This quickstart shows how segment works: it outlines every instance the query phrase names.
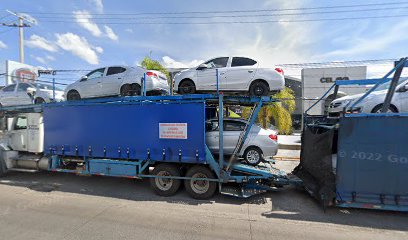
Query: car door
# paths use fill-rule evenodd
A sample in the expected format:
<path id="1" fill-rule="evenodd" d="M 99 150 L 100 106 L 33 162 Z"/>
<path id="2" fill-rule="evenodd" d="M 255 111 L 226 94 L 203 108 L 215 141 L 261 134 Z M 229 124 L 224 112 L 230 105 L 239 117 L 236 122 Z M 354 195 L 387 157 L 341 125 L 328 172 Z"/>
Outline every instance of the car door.
<path id="1" fill-rule="evenodd" d="M 206 122 L 206 143 L 209 149 L 214 153 L 218 153 L 219 151 L 219 136 L 218 121 L 214 120 L 212 121 Z"/>
<path id="2" fill-rule="evenodd" d="M 219 72 L 219 90 L 226 90 L 225 75 L 226 74 L 229 57 L 219 57 L 221 58 L 216 58 L 203 63 L 207 65 L 207 68 L 197 68 L 196 73 L 197 71 L 197 81 L 195 82 L 197 90 L 208 91 L 208 90 L 212 91 L 217 89 L 217 83 L 216 68 Z"/>
<path id="3" fill-rule="evenodd" d="M 21 117 L 17 117 L 13 123 L 13 129 L 8 133 L 10 137 L 10 141 L 9 143 L 12 149 L 18 151 L 26 151 L 27 149 L 27 138 L 28 134 L 27 127 L 27 118 L 24 116 L 19 116 Z"/>
<path id="4" fill-rule="evenodd" d="M 81 97 L 92 97 L 103 96 L 102 91 L 100 85 L 105 73 L 105 68 L 102 68 L 92 71 L 86 75 L 86 78 L 81 79 L 80 82 L 80 87 Z"/>
<path id="5" fill-rule="evenodd" d="M 254 60 L 249 58 L 241 57 L 233 57 L 231 62 L 231 66 L 226 74 L 226 85 L 228 89 L 233 90 L 245 90 L 249 84 L 254 78 L 257 69 L 258 63 Z"/>
<path id="6" fill-rule="evenodd" d="M 0 101 L 1 105 L 5 106 L 12 105 L 14 104 L 15 100 L 15 92 L 16 84 L 12 84 L 7 86 L 2 89 L 1 88 L 0 97 Z"/>
<path id="7" fill-rule="evenodd" d="M 244 122 L 228 120 L 225 120 L 224 123 L 224 154 L 227 155 L 231 155 L 233 152 L 238 142 L 240 134 L 244 130 L 245 126 Z"/>
<path id="8" fill-rule="evenodd" d="M 114 66 L 112 67 L 108 67 L 106 72 L 106 76 L 101 79 L 100 88 L 101 94 L 106 95 L 116 95 L 120 94 L 119 90 L 120 90 L 121 85 L 125 76 L 126 68 L 118 66 Z"/>
<path id="9" fill-rule="evenodd" d="M 33 102 L 33 94 L 35 93 L 30 93 L 30 95 L 27 91 L 27 89 L 31 87 L 32 89 L 36 89 L 36 87 L 29 85 L 31 84 L 25 83 L 18 83 L 17 86 L 15 93 L 16 104 L 20 105 L 28 104 L 32 104 Z"/>

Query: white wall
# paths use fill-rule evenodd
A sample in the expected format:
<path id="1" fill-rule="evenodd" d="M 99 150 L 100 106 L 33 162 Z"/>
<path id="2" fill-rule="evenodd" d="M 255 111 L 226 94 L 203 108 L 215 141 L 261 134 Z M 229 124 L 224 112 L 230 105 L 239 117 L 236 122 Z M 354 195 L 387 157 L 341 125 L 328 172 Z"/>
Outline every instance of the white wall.
<path id="1" fill-rule="evenodd" d="M 338 78 L 342 78 L 347 77 L 351 80 L 366 79 L 367 73 L 367 66 L 360 66 L 358 67 L 341 67 L 319 68 L 312 68 L 302 69 L 301 75 L 302 77 L 302 95 L 304 99 L 317 99 L 321 98 L 326 91 L 332 86 L 334 82 L 327 83 L 323 81 L 330 77 L 334 81 Z M 347 95 L 351 95 L 360 93 L 364 92 L 370 88 L 366 86 L 350 85 L 352 86 L 341 86 L 339 91 L 346 93 Z M 324 101 L 322 101 L 310 110 L 309 110 L 308 114 L 313 115 L 319 115 L 323 114 L 324 105 Z M 316 102 L 315 100 L 303 100 L 303 112 L 307 110 L 310 106 Z"/>

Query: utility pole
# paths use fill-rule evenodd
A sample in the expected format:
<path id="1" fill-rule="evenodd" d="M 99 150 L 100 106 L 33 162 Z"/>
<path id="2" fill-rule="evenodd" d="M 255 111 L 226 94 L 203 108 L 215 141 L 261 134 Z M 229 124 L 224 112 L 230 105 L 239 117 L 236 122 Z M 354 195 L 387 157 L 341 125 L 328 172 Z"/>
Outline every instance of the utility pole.
<path id="1" fill-rule="evenodd" d="M 21 14 L 6 10 L 9 14 L 16 16 L 18 19 L 18 24 L 15 23 L 11 24 L 2 23 L 3 26 L 12 27 L 18 27 L 19 29 L 19 61 L 22 63 L 24 63 L 24 30 L 23 32 L 24 27 L 31 27 L 31 25 L 30 24 L 26 24 L 24 21 L 34 24 L 36 23 L 34 19 L 31 19 Z"/>

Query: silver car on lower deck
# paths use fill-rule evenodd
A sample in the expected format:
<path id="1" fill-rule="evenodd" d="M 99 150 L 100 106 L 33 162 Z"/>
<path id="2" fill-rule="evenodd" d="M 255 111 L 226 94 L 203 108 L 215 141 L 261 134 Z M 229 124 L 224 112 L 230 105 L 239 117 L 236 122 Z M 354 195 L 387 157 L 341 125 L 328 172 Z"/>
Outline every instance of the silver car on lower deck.
<path id="1" fill-rule="evenodd" d="M 243 157 L 247 164 L 256 165 L 265 160 L 265 158 L 271 158 L 277 154 L 278 146 L 277 138 L 278 138 L 277 131 L 272 129 L 264 129 L 257 125 L 253 125 L 249 134 L 241 150 L 238 154 L 239 157 Z M 247 121 L 243 119 L 225 118 L 223 123 L 224 127 L 223 135 L 224 141 L 224 155 L 232 155 L 241 133 L 245 128 Z M 206 121 L 206 143 L 212 153 L 217 154 L 219 153 L 219 132 L 218 119 L 214 119 Z"/>

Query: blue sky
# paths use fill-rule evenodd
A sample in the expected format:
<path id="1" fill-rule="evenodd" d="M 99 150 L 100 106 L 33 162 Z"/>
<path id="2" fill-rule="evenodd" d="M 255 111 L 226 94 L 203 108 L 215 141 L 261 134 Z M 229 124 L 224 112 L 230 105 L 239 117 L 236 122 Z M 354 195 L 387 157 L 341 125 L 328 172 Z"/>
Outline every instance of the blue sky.
<path id="1" fill-rule="evenodd" d="M 170 1 L 92 0 L 74 1 L 38 0 L 25 1 L 19 0 L 2 1 L 0 9 L 0 22 L 11 22 L 14 18 L 7 15 L 6 9 L 18 12 L 27 12 L 39 22 L 35 25 L 25 30 L 25 62 L 32 65 L 55 69 L 93 69 L 99 66 L 118 64 L 134 65 L 141 61 L 144 56 L 149 55 L 170 67 L 197 65 L 200 61 L 223 55 L 243 55 L 253 57 L 265 65 L 284 63 L 316 62 L 373 59 L 396 58 L 408 55 L 408 17 L 337 21 L 258 23 L 248 24 L 176 25 L 162 24 L 151 25 L 135 24 L 114 24 L 117 20 L 111 19 L 107 20 L 83 19 L 76 20 L 76 16 L 99 16 L 92 14 L 168 12 L 210 11 L 269 9 L 294 8 L 389 2 L 393 1 L 356 1 L 346 0 L 318 1 L 296 0 L 292 1 L 278 0 L 252 1 L 245 0 L 225 1 L 216 0 L 198 1 Z M 260 19 L 296 19 L 353 17 L 408 14 L 408 4 L 398 8 L 369 12 L 345 13 L 330 13 L 313 16 L 298 16 L 264 17 Z M 18 29 L 3 32 L 9 29 L 0 26 L 0 63 L 7 59 L 18 60 Z M 214 21 L 214 19 L 205 20 L 183 19 L 151 20 L 152 15 L 144 15 L 143 21 Z M 63 19 L 56 18 L 51 19 L 35 13 L 57 13 L 65 13 Z M 65 20 L 70 22 L 49 22 L 50 20 Z"/>

